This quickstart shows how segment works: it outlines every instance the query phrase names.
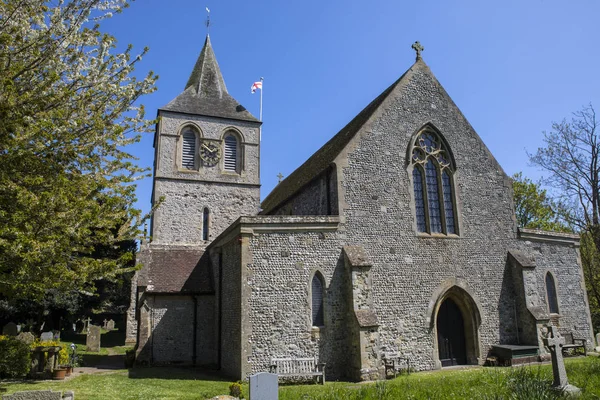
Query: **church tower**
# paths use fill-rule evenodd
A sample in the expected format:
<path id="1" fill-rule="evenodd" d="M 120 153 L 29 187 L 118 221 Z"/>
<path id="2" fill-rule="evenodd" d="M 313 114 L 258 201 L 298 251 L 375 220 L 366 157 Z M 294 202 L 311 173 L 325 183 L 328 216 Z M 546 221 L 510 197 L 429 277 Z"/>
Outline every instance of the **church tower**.
<path id="1" fill-rule="evenodd" d="M 259 163 L 260 159 L 260 122 L 233 98 L 228 92 L 207 34 L 204 46 L 182 93 L 165 106 L 158 110 L 159 121 L 157 125 L 154 144 L 155 156 L 152 201 L 153 205 L 160 203 L 153 215 L 151 229 L 151 240 L 153 244 L 166 245 L 181 245 L 205 247 L 239 217 L 256 215 L 259 209 L 260 197 Z"/>

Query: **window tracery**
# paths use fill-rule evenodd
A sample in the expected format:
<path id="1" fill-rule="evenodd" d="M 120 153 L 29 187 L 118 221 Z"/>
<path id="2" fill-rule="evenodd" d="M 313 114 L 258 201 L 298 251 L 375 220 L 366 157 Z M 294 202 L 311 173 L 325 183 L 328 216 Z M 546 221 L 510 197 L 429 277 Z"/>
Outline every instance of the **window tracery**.
<path id="1" fill-rule="evenodd" d="M 453 177 L 454 169 L 448 149 L 441 136 L 430 128 L 426 128 L 418 134 L 411 149 L 411 161 L 417 228 L 418 232 L 434 234 L 457 234 L 455 195 L 453 185 Z"/>

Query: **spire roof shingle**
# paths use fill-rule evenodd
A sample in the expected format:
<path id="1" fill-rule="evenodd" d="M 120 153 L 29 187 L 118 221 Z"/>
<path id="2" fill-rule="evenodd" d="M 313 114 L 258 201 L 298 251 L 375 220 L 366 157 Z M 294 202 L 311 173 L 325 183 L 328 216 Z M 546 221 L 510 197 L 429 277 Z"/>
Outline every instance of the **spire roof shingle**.
<path id="1" fill-rule="evenodd" d="M 165 106 L 161 110 L 225 118 L 255 122 L 260 122 L 234 99 L 228 92 L 211 44 L 209 36 L 207 35 L 203 48 L 197 60 L 183 92 Z"/>

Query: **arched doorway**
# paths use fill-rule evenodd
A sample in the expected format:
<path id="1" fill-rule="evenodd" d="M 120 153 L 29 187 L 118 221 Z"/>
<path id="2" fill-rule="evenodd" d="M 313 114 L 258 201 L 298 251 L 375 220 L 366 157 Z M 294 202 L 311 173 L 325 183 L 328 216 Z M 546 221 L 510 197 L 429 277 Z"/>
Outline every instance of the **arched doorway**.
<path id="1" fill-rule="evenodd" d="M 451 298 L 447 298 L 441 305 L 438 311 L 436 321 L 439 358 L 442 367 L 467 364 L 465 329 L 464 319 L 461 311 L 459 307 Z"/>
<path id="2" fill-rule="evenodd" d="M 433 355 L 434 368 L 440 368 L 445 366 L 465 364 L 476 365 L 482 362 L 481 349 L 479 334 L 479 327 L 482 321 L 480 312 L 481 308 L 480 304 L 469 287 L 466 281 L 456 278 L 449 278 L 434 290 L 427 312 L 427 318 L 433 337 L 434 344 Z"/>

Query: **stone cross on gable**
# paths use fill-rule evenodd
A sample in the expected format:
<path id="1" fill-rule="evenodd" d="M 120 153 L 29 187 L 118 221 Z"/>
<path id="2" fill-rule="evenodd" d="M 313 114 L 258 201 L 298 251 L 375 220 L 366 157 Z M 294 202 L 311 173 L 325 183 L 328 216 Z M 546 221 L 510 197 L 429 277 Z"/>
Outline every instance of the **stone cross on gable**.
<path id="1" fill-rule="evenodd" d="M 284 176 L 280 173 L 277 175 L 278 179 L 278 183 L 280 183 L 282 180 Z"/>
<path id="2" fill-rule="evenodd" d="M 411 46 L 416 52 L 416 59 L 417 61 L 422 59 L 421 53 L 424 49 L 424 47 L 419 43 L 421 42 L 417 41 Z"/>

